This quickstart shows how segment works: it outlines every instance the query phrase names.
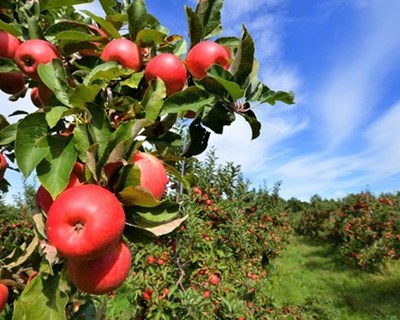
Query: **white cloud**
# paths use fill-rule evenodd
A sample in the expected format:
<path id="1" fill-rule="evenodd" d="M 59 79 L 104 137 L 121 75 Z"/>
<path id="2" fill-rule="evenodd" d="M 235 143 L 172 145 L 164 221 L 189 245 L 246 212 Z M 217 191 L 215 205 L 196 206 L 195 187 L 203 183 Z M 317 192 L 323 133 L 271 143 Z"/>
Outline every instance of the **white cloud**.
<path id="1" fill-rule="evenodd" d="M 361 124 L 365 122 L 376 103 L 377 97 L 386 75 L 391 71 L 391 63 L 397 60 L 400 55 L 400 38 L 392 31 L 397 29 L 400 18 L 400 2 L 386 1 L 388 5 L 384 6 L 374 0 L 369 7 L 362 12 L 355 36 L 350 34 L 344 46 L 335 50 L 337 61 L 333 66 L 330 74 L 325 82 L 317 89 L 320 93 L 316 98 L 315 105 L 319 105 L 322 111 L 321 116 L 324 126 L 324 136 L 332 148 L 336 147 L 355 131 Z"/>

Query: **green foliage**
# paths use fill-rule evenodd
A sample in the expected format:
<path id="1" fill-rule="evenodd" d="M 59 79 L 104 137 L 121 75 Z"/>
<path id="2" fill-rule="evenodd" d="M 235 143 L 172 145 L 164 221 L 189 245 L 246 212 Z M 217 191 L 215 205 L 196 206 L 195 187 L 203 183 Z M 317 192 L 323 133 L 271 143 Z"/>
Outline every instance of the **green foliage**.
<path id="1" fill-rule="evenodd" d="M 299 233 L 309 235 L 316 239 L 332 243 L 337 249 L 338 254 L 343 261 L 360 269 L 370 271 L 376 270 L 388 259 L 400 259 L 400 195 L 386 194 L 376 197 L 370 193 L 364 192 L 359 194 L 352 194 L 339 201 L 326 200 L 316 197 L 312 198 L 310 206 L 301 215 L 296 229 Z"/>
<path id="2" fill-rule="evenodd" d="M 132 250 L 135 254 L 131 277 L 109 302 L 107 314 L 109 318 L 130 319 L 134 318 L 161 319 L 236 319 L 241 316 L 247 319 L 266 319 L 267 312 L 279 315 L 289 314 L 296 311 L 274 309 L 268 287 L 270 266 L 286 245 L 291 230 L 286 213 L 279 210 L 282 204 L 278 194 L 279 186 L 271 193 L 264 189 L 256 191 L 249 188 L 249 183 L 243 179 L 240 167 L 230 164 L 218 165 L 215 154 L 212 150 L 204 163 L 193 160 L 186 164 L 186 174 L 192 177 L 193 190 L 181 197 L 183 214 L 190 215 L 184 224 L 175 232 L 147 245 L 134 244 Z M 210 283 L 210 277 L 217 275 L 219 280 L 217 284 Z M 178 196 L 171 191 L 171 197 Z"/>

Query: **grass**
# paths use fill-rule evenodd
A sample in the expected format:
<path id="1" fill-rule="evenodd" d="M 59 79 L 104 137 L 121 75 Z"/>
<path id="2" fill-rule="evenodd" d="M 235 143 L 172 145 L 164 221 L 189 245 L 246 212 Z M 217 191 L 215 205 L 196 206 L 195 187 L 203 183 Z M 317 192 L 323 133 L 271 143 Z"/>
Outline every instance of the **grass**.
<path id="1" fill-rule="evenodd" d="M 354 271 L 340 264 L 334 257 L 332 248 L 327 245 L 316 244 L 301 236 L 295 235 L 287 249 L 280 258 L 278 258 L 271 276 L 271 294 L 277 306 L 295 305 L 305 309 L 305 318 L 314 316 L 318 319 L 352 319 L 359 320 L 374 319 L 391 320 L 400 319 L 400 261 L 391 262 L 378 273 L 374 274 L 367 274 Z"/>

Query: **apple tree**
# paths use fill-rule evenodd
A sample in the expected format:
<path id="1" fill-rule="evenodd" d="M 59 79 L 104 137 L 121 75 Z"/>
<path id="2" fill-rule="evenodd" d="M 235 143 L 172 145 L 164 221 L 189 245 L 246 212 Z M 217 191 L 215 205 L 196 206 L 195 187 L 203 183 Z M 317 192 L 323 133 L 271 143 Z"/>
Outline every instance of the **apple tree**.
<path id="1" fill-rule="evenodd" d="M 93 1 L 87 0 L 3 0 L 0 4 L 0 89 L 10 96 L 11 101 L 32 102 L 37 108 L 35 112 L 29 113 L 19 110 L 0 118 L 0 160 L 1 190 L 6 191 L 10 185 L 3 176 L 7 166 L 20 171 L 25 178 L 35 174 L 40 182 L 32 215 L 35 224 L 33 241 L 16 248 L 0 262 L 0 286 L 8 288 L 7 297 L 2 293 L 0 307 L 7 300 L 6 313 L 10 319 L 68 319 L 86 312 L 89 318 L 91 301 L 119 287 L 128 274 L 132 259 L 129 243 L 151 241 L 176 229 L 187 217 L 180 214 L 180 203 L 167 191 L 169 177 L 180 182 L 184 188 L 190 188 L 188 181 L 176 169 L 178 162 L 206 151 L 210 133 L 220 134 L 239 116 L 248 122 L 254 140 L 259 136 L 261 125 L 252 109 L 253 103 L 274 105 L 278 101 L 292 105 L 294 97 L 291 92 L 273 91 L 259 80 L 254 41 L 244 26 L 240 37 L 228 36 L 220 37 L 222 0 L 199 0 L 195 8 L 185 7 L 188 26 L 188 36 L 172 34 L 147 10 L 144 0 L 99 0 L 105 15 L 98 16 L 87 10 L 75 10 L 74 5 Z"/>

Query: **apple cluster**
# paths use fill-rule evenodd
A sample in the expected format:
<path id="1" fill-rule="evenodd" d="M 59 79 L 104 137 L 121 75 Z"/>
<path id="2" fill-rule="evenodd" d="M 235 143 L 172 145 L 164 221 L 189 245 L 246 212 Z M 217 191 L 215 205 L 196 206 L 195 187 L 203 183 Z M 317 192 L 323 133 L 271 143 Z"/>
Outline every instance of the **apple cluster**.
<path id="1" fill-rule="evenodd" d="M 49 243 L 57 249 L 59 255 L 67 260 L 67 271 L 70 281 L 78 288 L 84 292 L 92 294 L 105 294 L 118 288 L 128 276 L 131 264 L 131 253 L 129 248 L 122 238 L 125 225 L 125 215 L 124 208 L 115 194 L 104 187 L 94 184 L 85 184 L 85 166 L 78 161 L 71 172 L 69 183 L 65 190 L 54 200 L 44 187 L 40 186 L 36 195 L 38 205 L 47 215 L 46 231 Z M 140 187 L 152 195 L 156 200 L 160 200 L 165 193 L 168 177 L 163 163 L 153 155 L 143 152 L 135 152 L 131 160 L 140 170 Z"/>

